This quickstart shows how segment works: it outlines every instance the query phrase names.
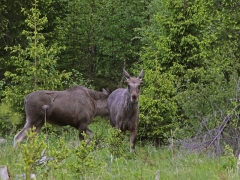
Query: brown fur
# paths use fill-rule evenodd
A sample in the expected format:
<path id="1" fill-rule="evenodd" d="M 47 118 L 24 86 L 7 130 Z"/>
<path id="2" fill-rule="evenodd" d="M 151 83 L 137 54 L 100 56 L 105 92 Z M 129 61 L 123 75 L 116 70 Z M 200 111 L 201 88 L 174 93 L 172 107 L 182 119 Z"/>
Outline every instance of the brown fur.
<path id="1" fill-rule="evenodd" d="M 92 121 L 95 116 L 107 116 L 108 112 L 107 103 L 108 94 L 105 89 L 104 92 L 98 92 L 87 88 L 82 86 L 74 86 L 64 91 L 55 91 L 41 90 L 33 92 L 27 95 L 24 102 L 26 115 L 26 123 L 23 129 L 19 133 L 15 135 L 14 140 L 14 146 L 16 146 L 17 142 L 21 142 L 26 136 L 26 132 L 35 125 L 37 133 L 39 133 L 42 127 L 45 122 L 45 110 L 46 112 L 46 121 L 51 124 L 62 126 L 70 125 L 75 128 L 79 131 L 79 137 L 81 141 L 83 139 L 82 132 L 86 132 L 89 136 L 93 136 L 93 132 L 87 127 Z"/>

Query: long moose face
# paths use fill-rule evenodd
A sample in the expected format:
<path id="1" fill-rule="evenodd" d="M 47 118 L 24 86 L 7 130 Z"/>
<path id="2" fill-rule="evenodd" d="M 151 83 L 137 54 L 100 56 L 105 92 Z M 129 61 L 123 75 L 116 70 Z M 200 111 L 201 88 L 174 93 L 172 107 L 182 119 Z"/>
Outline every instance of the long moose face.
<path id="1" fill-rule="evenodd" d="M 140 87 L 142 83 L 143 85 L 143 83 L 142 79 L 144 75 L 144 71 L 142 70 L 139 75 L 138 78 L 133 77 L 129 77 L 131 76 L 124 70 L 123 70 L 125 78 L 126 78 L 127 85 L 128 91 L 130 95 L 130 99 L 132 103 L 136 103 L 139 101 L 140 91 Z"/>

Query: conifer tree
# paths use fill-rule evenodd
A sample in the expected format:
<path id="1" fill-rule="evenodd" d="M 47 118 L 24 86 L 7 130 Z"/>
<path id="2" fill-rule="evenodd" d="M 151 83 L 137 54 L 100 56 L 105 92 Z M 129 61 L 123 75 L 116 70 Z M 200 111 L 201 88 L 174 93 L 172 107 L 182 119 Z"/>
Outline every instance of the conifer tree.
<path id="1" fill-rule="evenodd" d="M 16 110 L 24 110 L 23 102 L 25 95 L 35 90 L 44 89 L 63 89 L 63 84 L 62 86 L 63 81 L 69 78 L 71 74 L 64 71 L 60 72 L 56 70 L 56 66 L 58 58 L 58 54 L 64 47 L 59 47 L 57 43 L 51 44 L 47 44 L 45 40 L 43 31 L 48 22 L 47 17 L 39 12 L 38 5 L 39 1 L 35 0 L 33 4 L 31 9 L 29 10 L 23 8 L 22 11 L 26 16 L 25 22 L 29 29 L 23 30 L 22 35 L 26 38 L 25 44 L 19 44 L 18 46 L 8 47 L 5 49 L 10 50 L 11 54 L 11 65 L 15 67 L 15 72 L 6 71 L 5 74 L 6 80 L 10 82 L 7 86 L 4 92 L 5 96 L 5 101 L 10 104 L 10 106 Z"/>

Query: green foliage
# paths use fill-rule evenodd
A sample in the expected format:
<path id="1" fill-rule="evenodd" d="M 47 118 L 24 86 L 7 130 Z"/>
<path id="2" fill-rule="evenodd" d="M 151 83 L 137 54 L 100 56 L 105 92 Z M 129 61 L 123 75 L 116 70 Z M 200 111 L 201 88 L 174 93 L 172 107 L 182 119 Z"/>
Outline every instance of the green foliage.
<path id="1" fill-rule="evenodd" d="M 40 172 L 39 178 L 44 179 L 50 179 L 55 176 L 60 177 L 56 172 L 62 169 L 67 169 L 71 172 L 71 177 L 78 178 L 85 178 L 88 173 L 92 173 L 96 167 L 100 164 L 94 163 L 94 157 L 92 153 L 95 146 L 95 142 L 91 140 L 91 143 L 87 145 L 86 140 L 80 142 L 80 144 L 75 147 L 71 148 L 68 143 L 67 144 L 63 138 L 58 139 L 55 146 L 50 147 L 46 140 L 50 137 L 44 136 L 43 138 L 36 135 L 35 129 L 31 129 L 27 135 L 28 139 L 26 144 L 21 144 L 19 149 L 21 154 L 21 159 L 19 163 L 23 166 L 23 168 L 26 173 L 26 179 L 29 179 L 31 173 Z M 68 172 L 64 171 L 60 174 L 62 178 L 70 176 L 66 173 Z M 85 140 L 86 138 L 86 134 L 84 134 Z"/>
<path id="2" fill-rule="evenodd" d="M 53 176 L 57 174 L 55 172 L 63 168 L 64 167 L 64 163 L 67 157 L 68 158 L 71 154 L 71 150 L 67 145 L 62 137 L 60 137 L 56 143 L 56 146 L 49 147 L 49 143 L 46 153 L 46 161 L 42 163 L 38 170 L 41 172 L 41 178 L 44 179 L 50 179 L 52 175 Z M 65 172 L 63 171 L 61 175 L 62 177 L 66 176 Z"/>
<path id="3" fill-rule="evenodd" d="M 222 155 L 220 159 L 221 165 L 224 169 L 226 169 L 230 170 L 236 168 L 237 163 L 237 159 L 238 158 L 234 157 L 233 149 L 228 145 L 225 145 L 224 151 L 225 151 L 224 155 L 223 156 Z"/>
<path id="4" fill-rule="evenodd" d="M 8 19 L 4 16 L 3 15 L 0 17 L 0 21 L 2 22 L 0 26 L 0 37 L 2 38 L 4 35 L 4 31 L 8 30 L 7 29 L 7 27 Z M 0 7 L 1 14 L 5 14 L 7 12 L 7 8 L 5 3 L 7 2 L 4 0 L 2 2 L 1 0 Z"/>
<path id="5" fill-rule="evenodd" d="M 233 107 L 229 100 L 238 94 L 238 92 L 233 96 L 235 87 L 232 79 L 238 79 L 238 64 L 235 58 L 239 58 L 238 45 L 235 40 L 239 40 L 239 35 L 235 36 L 231 41 L 229 37 L 223 36 L 228 24 L 231 29 L 230 33 L 236 32 L 237 25 L 236 13 L 228 18 L 230 7 L 239 8 L 234 2 L 229 3 L 224 2 L 225 6 L 220 6 L 214 1 L 184 1 L 178 0 L 173 2 L 165 1 L 152 1 L 150 8 L 150 12 L 154 14 L 150 20 L 151 24 L 143 30 L 145 35 L 143 39 L 145 43 L 141 55 L 146 75 L 150 76 L 143 90 L 141 98 L 141 108 L 140 133 L 142 136 L 145 132 L 148 137 L 160 137 L 160 142 L 164 142 L 169 136 L 170 129 L 177 130 L 176 134 L 176 138 L 181 138 L 194 135 L 199 129 L 199 123 L 205 118 L 209 119 L 209 128 L 216 127 L 216 121 L 220 121 L 221 117 L 216 117 L 212 113 L 216 114 L 219 110 L 224 112 Z M 164 93 L 160 93 L 154 89 L 161 89 Z M 146 128 L 146 123 L 148 127 L 156 129 Z M 222 17 L 223 21 L 219 21 Z M 227 48 L 231 46 L 231 50 Z"/>
<path id="6" fill-rule="evenodd" d="M 3 87 L 5 83 L 4 81 L 0 80 L 0 103 L 3 96 Z"/>
<path id="7" fill-rule="evenodd" d="M 140 119 L 138 131 L 139 136 L 143 139 L 149 139 L 154 141 L 157 143 L 165 143 L 166 138 L 170 136 L 170 130 L 175 127 L 177 127 L 175 120 L 177 116 L 177 104 L 174 100 L 175 91 L 174 85 L 172 81 L 174 80 L 174 76 L 170 75 L 166 73 L 160 73 L 162 72 L 155 61 L 148 61 L 144 66 L 150 66 L 155 63 L 155 69 L 145 69 L 144 86 L 141 94 L 140 107 Z"/>
<path id="8" fill-rule="evenodd" d="M 91 161 L 95 167 L 92 169 L 88 169 L 88 173 L 83 177 L 77 179 L 84 179 L 88 180 L 93 179 L 105 180 L 116 179 L 155 179 L 159 174 L 161 179 L 186 179 L 186 175 L 189 180 L 193 180 L 198 179 L 202 180 L 209 179 L 221 179 L 236 180 L 240 178 L 235 168 L 231 168 L 229 167 L 223 168 L 224 161 L 218 158 L 208 156 L 204 153 L 190 153 L 182 150 L 174 149 L 173 159 L 171 150 L 167 147 L 157 148 L 149 144 L 146 144 L 142 146 L 140 144 L 136 150 L 136 155 L 134 159 L 118 158 L 114 159 L 112 169 L 109 168 L 109 158 L 110 154 L 108 148 L 92 149 L 89 157 L 94 155 L 94 161 Z M 66 134 L 62 134 L 61 139 L 55 139 L 59 136 L 49 134 L 49 144 L 46 152 L 47 158 L 51 159 L 44 164 L 36 166 L 33 172 L 35 173 L 38 180 L 50 179 L 54 180 L 63 179 L 69 180 L 76 179 L 75 169 L 71 169 L 73 164 L 76 166 L 81 166 L 81 164 L 77 163 L 78 159 L 74 151 L 81 146 L 69 147 L 69 140 L 73 140 L 73 133 L 69 132 Z M 13 178 L 23 173 L 20 168 L 19 163 L 21 159 L 21 155 L 18 155 L 20 150 L 15 150 L 12 145 L 12 137 L 8 137 L 5 143 L 0 144 L 0 164 L 8 165 L 7 166 Z M 105 131 L 105 137 L 107 138 L 109 132 Z M 54 156 L 49 154 L 51 152 L 57 152 Z M 41 140 L 41 136 L 37 137 L 39 143 Z M 47 168 L 53 168 L 46 172 Z M 78 153 L 83 150 L 77 149 Z M 88 162 L 88 158 L 83 161 Z M 81 172 L 77 175 L 81 176 Z M 44 174 L 48 174 L 45 176 L 41 176 Z M 105 128 L 102 126 L 98 128 Z M 55 158 L 59 160 L 54 161 Z"/>
<path id="9" fill-rule="evenodd" d="M 124 147 L 124 135 L 121 131 L 121 130 L 114 128 L 110 128 L 109 131 L 109 136 L 107 142 L 108 145 L 108 149 L 111 155 L 114 157 L 119 158 L 117 157 L 122 157 L 126 151 L 126 147 Z"/>
<path id="10" fill-rule="evenodd" d="M 86 137 L 87 137 L 85 133 L 84 134 L 84 140 L 80 142 L 80 145 L 76 147 L 71 151 L 72 153 L 72 158 L 76 161 L 73 161 L 73 163 L 69 165 L 71 170 L 74 175 L 75 178 L 78 179 L 83 179 L 89 175 L 87 174 L 94 172 L 94 169 L 96 169 L 97 165 L 94 161 L 94 157 L 92 153 L 93 150 L 95 145 L 95 144 L 94 140 L 87 144 Z"/>
<path id="11" fill-rule="evenodd" d="M 2 0 L 0 4 L 1 19 L 0 30 L 0 97 L 16 111 L 23 112 L 23 100 L 26 94 L 38 89 L 56 89 L 61 90 L 72 85 L 78 84 L 94 88 L 99 90 L 103 87 L 108 87 L 112 90 L 122 86 L 122 67 L 138 69 L 145 68 L 145 85 L 142 90 L 140 109 L 139 139 L 150 139 L 163 144 L 167 141 L 171 129 L 175 131 L 176 138 L 183 138 L 187 136 L 192 136 L 198 131 L 206 131 L 201 125 L 202 120 L 208 119 L 208 128 L 214 127 L 221 122 L 221 115 L 235 107 L 238 101 L 232 102 L 228 99 L 238 99 L 239 95 L 238 84 L 240 72 L 240 65 L 239 61 L 240 55 L 240 31 L 239 15 L 240 7 L 238 1 L 192 0 L 194 1 L 180 0 L 171 1 L 163 0 L 150 1 L 136 0 L 129 1 L 101 0 L 77 0 L 73 1 L 61 0 L 32 0 L 28 1 L 20 0 Z M 5 114 L 0 116 L 2 135 L 11 128 L 11 119 L 13 113 Z M 234 126 L 239 126 L 238 120 L 234 120 Z"/>
<path id="12" fill-rule="evenodd" d="M 20 165 L 22 165 L 26 175 L 26 180 L 30 180 L 31 178 L 31 174 L 34 173 L 34 170 L 38 162 L 36 161 L 39 160 L 41 158 L 41 154 L 43 151 L 47 146 L 45 142 L 41 139 L 39 137 L 36 133 L 35 130 L 37 128 L 32 128 L 34 129 L 30 129 L 30 130 L 27 134 L 28 139 L 26 144 L 21 144 L 19 147 L 19 148 L 21 155 L 22 160 Z"/>
<path id="13" fill-rule="evenodd" d="M 21 114 L 16 112 L 12 112 L 9 106 L 5 103 L 0 103 L 0 136 L 4 137 L 8 135 L 16 132 L 17 125 L 21 122 L 22 116 Z"/>
<path id="14" fill-rule="evenodd" d="M 65 71 L 66 67 L 70 69 L 76 69 L 80 71 L 85 79 L 90 79 L 93 86 L 99 89 L 103 87 L 109 87 L 113 89 L 117 87 L 121 78 L 121 74 L 124 63 L 124 60 L 129 67 L 138 60 L 141 42 L 140 41 L 138 32 L 133 30 L 141 27 L 145 20 L 144 11 L 146 8 L 146 2 L 134 0 L 132 1 L 97 0 L 93 1 L 79 0 L 74 1 L 65 1 L 67 10 L 66 17 L 62 19 L 58 19 L 58 25 L 55 32 L 58 42 L 67 48 L 62 53 L 59 61 L 58 68 Z"/>
<path id="15" fill-rule="evenodd" d="M 63 86 L 69 87 L 67 86 L 81 85 L 87 87 L 92 88 L 91 84 L 91 80 L 87 79 L 84 79 L 83 74 L 78 71 L 79 70 L 73 69 L 72 69 L 71 73 L 72 73 L 70 77 L 68 78 L 70 79 L 64 79 L 66 80 L 62 81 Z"/>
<path id="16" fill-rule="evenodd" d="M 206 24 L 207 20 L 204 19 L 205 16 L 204 1 L 199 1 L 195 3 L 191 2 L 175 1 L 173 2 L 165 1 L 160 2 L 153 2 L 152 6 L 156 3 L 159 10 L 158 12 L 154 6 L 155 14 L 151 20 L 152 24 L 145 31 L 145 38 L 146 44 L 142 51 L 141 56 L 146 74 L 149 77 L 145 79 L 146 85 L 142 93 L 141 101 L 143 101 L 141 107 L 141 114 L 140 127 L 145 127 L 146 123 L 148 128 L 140 129 L 141 134 L 147 131 L 146 137 L 154 138 L 157 142 L 164 143 L 170 135 L 170 129 L 180 128 L 186 117 L 179 104 L 178 95 L 188 89 L 188 84 L 197 83 L 201 77 L 205 75 L 205 71 L 202 67 L 204 64 L 204 59 L 201 59 L 201 51 L 200 46 L 203 40 L 200 32 L 202 27 Z"/>
<path id="17" fill-rule="evenodd" d="M 28 30 L 24 30 L 22 33 L 26 40 L 27 44 L 26 48 L 21 45 L 5 48 L 11 51 L 11 65 L 15 67 L 15 70 L 11 72 L 6 70 L 5 75 L 6 79 L 12 82 L 6 86 L 4 93 L 5 97 L 5 101 L 11 105 L 14 108 L 19 111 L 23 110 L 23 100 L 26 94 L 38 89 L 62 89 L 62 83 L 61 83 L 64 79 L 68 79 L 71 74 L 64 71 L 60 73 L 56 69 L 57 58 L 58 59 L 57 55 L 64 47 L 59 47 L 57 43 L 51 45 L 47 45 L 44 36 L 42 32 L 44 28 L 48 21 L 46 16 L 42 15 L 38 8 L 39 1 L 35 1 L 32 6 L 31 10 L 23 9 L 22 8 L 22 12 L 27 16 L 25 22 L 28 27 Z"/>

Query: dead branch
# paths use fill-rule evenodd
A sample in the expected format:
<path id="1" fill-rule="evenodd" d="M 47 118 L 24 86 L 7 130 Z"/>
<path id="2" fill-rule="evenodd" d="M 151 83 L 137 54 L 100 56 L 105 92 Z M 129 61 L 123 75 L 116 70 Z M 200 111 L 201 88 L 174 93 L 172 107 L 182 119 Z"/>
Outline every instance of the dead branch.
<path id="1" fill-rule="evenodd" d="M 235 111 L 240 104 L 236 106 L 231 112 L 231 113 L 228 114 L 225 118 L 222 123 L 218 128 L 217 133 L 215 136 L 206 147 L 206 148 L 210 147 L 213 143 L 221 134 L 225 127 L 227 123 L 231 121 L 231 118 L 234 111 L 235 113 Z"/>

